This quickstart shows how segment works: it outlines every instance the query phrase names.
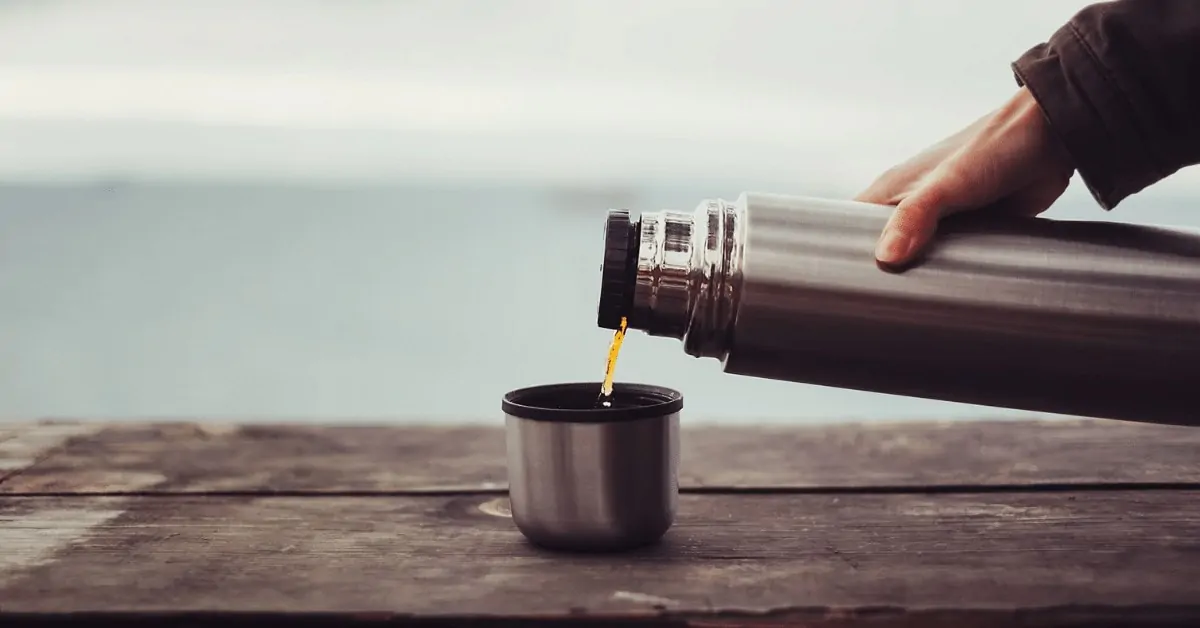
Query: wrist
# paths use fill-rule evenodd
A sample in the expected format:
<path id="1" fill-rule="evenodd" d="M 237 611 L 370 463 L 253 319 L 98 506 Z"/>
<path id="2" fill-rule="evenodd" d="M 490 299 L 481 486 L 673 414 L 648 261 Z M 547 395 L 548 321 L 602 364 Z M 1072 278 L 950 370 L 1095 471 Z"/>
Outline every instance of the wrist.
<path id="1" fill-rule="evenodd" d="M 1026 134 L 1040 148 L 1037 152 L 1054 170 L 1062 172 L 1069 177 L 1076 169 L 1073 159 L 1066 146 L 1054 131 L 1047 115 L 1032 92 L 1025 86 L 1021 86 L 1010 98 L 1006 105 L 1010 120 Z"/>

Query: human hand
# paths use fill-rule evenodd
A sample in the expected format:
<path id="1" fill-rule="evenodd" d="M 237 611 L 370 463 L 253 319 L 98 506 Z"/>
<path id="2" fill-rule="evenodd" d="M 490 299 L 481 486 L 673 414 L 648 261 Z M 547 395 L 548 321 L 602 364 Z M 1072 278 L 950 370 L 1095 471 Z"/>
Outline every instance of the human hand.
<path id="1" fill-rule="evenodd" d="M 942 217 L 959 212 L 984 208 L 1030 216 L 1044 212 L 1064 192 L 1074 171 L 1069 155 L 1054 136 L 1031 93 L 1023 87 L 1001 107 L 962 130 L 885 173 L 854 199 L 861 201 L 896 206 L 876 246 L 875 255 L 879 265 L 896 270 L 916 259 L 930 242 Z"/>

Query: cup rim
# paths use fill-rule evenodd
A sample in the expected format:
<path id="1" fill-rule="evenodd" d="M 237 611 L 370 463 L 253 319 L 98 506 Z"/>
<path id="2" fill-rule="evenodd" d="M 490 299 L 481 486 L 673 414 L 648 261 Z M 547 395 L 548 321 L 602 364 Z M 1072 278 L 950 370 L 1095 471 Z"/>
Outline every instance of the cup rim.
<path id="1" fill-rule="evenodd" d="M 683 395 L 679 391 L 667 387 L 636 383 L 614 383 L 614 395 L 637 395 L 642 403 L 631 406 L 612 408 L 559 408 L 540 405 L 532 405 L 524 401 L 536 395 L 556 393 L 598 394 L 602 382 L 568 382 L 525 387 L 513 390 L 505 394 L 502 400 L 501 408 L 504 413 L 519 418 L 539 421 L 569 423 L 608 423 L 662 417 L 679 412 L 683 406 Z"/>

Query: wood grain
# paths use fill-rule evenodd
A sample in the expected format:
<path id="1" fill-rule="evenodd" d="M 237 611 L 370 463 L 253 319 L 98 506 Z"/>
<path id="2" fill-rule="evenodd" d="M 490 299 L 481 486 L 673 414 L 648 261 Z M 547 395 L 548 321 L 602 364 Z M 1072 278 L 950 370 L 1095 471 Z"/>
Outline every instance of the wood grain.
<path id="1" fill-rule="evenodd" d="M 46 422 L 39 424 L 9 424 L 0 429 L 0 482 L 7 478 L 23 471 L 50 455 L 72 438 L 93 433 L 103 428 L 100 423 Z"/>
<path id="2" fill-rule="evenodd" d="M 1010 620 L 1035 609 L 1076 608 L 1114 616 L 1157 609 L 1200 622 L 1196 584 L 1200 576 L 1200 498 L 1188 491 L 1101 491 L 1080 493 L 997 493 L 954 495 L 689 495 L 682 498 L 679 522 L 660 546 L 627 554 L 589 556 L 554 554 L 529 547 L 505 515 L 503 499 L 488 495 L 377 497 L 255 497 L 148 496 L 117 498 L 0 498 L 0 547 L 25 557 L 0 568 L 0 608 L 7 612 L 164 611 L 400 613 L 427 616 L 665 613 L 697 616 L 788 615 L 816 618 L 867 616 L 882 609 L 906 613 L 953 611 L 981 621 L 1000 611 Z M 29 532 L 55 530 L 50 541 Z"/>
<path id="3" fill-rule="evenodd" d="M 1200 429 L 1081 419 L 1077 421 L 1015 422 L 1004 421 L 778 427 L 684 427 L 680 484 L 684 489 L 737 487 L 804 488 L 1023 485 L 1074 483 L 1200 483 Z M 499 427 L 407 427 L 190 424 L 111 424 L 66 440 L 34 465 L 27 455 L 20 473 L 0 483 L 0 494 L 151 491 L 170 493 L 207 492 L 408 492 L 501 491 L 506 487 L 503 433 Z"/>

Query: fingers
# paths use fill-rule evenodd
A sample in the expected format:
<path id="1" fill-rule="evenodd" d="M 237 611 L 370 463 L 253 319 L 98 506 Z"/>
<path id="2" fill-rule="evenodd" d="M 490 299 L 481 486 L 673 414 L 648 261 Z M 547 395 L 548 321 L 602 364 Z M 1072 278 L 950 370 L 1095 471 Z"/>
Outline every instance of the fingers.
<path id="1" fill-rule="evenodd" d="M 894 205 L 901 198 L 906 187 L 910 184 L 913 177 L 903 173 L 899 173 L 894 169 L 884 173 L 853 198 L 854 201 L 886 205 Z"/>
<path id="2" fill-rule="evenodd" d="M 891 215 L 876 245 L 875 256 L 878 263 L 887 270 L 899 270 L 916 259 L 932 239 L 936 231 L 939 219 L 946 211 L 946 205 L 940 189 L 936 186 L 927 186 L 901 201 Z"/>
<path id="3" fill-rule="evenodd" d="M 912 192 L 901 199 L 891 216 L 877 244 L 875 253 L 878 264 L 886 270 L 899 270 L 915 261 L 925 249 L 934 235 L 940 218 L 955 212 L 979 208 L 993 202 L 1004 195 L 995 182 L 1001 179 L 1004 170 L 990 151 L 962 151 L 944 160 L 924 176 Z"/>
<path id="4" fill-rule="evenodd" d="M 890 217 L 876 246 L 875 254 L 877 262 L 886 270 L 899 270 L 915 261 L 926 248 L 935 235 L 940 219 L 965 207 L 960 203 L 953 202 L 958 196 L 952 194 L 953 188 L 936 180 L 900 202 Z M 1017 192 L 988 208 L 1014 215 L 1035 216 L 1049 209 L 1068 187 L 1069 178 L 1044 180 Z"/>

